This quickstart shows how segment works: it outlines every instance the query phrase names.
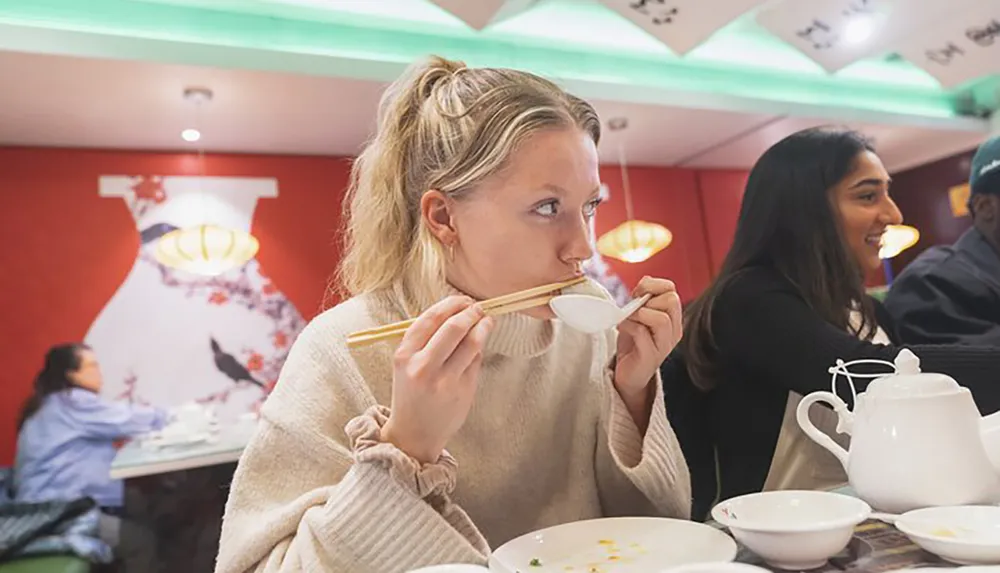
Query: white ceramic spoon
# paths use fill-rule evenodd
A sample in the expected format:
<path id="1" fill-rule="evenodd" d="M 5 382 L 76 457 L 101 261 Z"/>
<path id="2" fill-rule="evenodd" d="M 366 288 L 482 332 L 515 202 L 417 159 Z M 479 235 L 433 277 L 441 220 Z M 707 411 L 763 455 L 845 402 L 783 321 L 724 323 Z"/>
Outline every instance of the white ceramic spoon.
<path id="1" fill-rule="evenodd" d="M 627 318 L 648 302 L 652 295 L 647 294 L 632 301 L 620 308 L 612 302 L 595 296 L 576 294 L 567 294 L 554 297 L 549 304 L 556 316 L 573 329 L 592 334 L 610 329 L 616 326 Z"/>

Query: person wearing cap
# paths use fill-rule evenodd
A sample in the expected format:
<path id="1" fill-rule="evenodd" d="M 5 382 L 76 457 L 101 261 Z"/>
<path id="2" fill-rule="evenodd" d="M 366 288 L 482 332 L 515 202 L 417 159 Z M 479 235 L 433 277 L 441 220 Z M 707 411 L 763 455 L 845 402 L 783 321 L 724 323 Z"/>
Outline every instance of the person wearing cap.
<path id="1" fill-rule="evenodd" d="M 932 247 L 921 254 L 905 268 L 892 285 L 885 301 L 885 306 L 897 323 L 902 341 L 909 344 L 952 343 L 1000 346 L 1000 136 L 995 136 L 980 147 L 972 160 L 969 182 L 971 191 L 968 206 L 974 225 L 953 245 Z"/>

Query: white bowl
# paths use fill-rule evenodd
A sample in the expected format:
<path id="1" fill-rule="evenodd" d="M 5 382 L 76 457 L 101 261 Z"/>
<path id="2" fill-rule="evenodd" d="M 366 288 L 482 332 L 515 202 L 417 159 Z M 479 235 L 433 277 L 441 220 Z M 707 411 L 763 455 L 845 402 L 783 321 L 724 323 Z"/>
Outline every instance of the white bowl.
<path id="1" fill-rule="evenodd" d="M 853 535 L 855 526 L 869 518 L 871 507 L 860 499 L 830 492 L 816 491 L 790 491 L 758 492 L 726 500 L 713 508 L 712 516 L 715 521 L 727 527 L 736 539 L 773 566 L 788 570 L 811 569 L 821 567 L 830 558 L 844 549 Z"/>
<path id="2" fill-rule="evenodd" d="M 1000 507 L 992 506 L 948 506 L 919 509 L 907 512 L 895 520 L 896 527 L 922 548 L 948 561 L 964 565 L 1000 564 Z"/>
<path id="3" fill-rule="evenodd" d="M 668 569 L 660 573 L 770 573 L 768 570 L 757 566 L 747 564 L 728 562 L 710 562 L 706 563 L 690 564 Z"/>

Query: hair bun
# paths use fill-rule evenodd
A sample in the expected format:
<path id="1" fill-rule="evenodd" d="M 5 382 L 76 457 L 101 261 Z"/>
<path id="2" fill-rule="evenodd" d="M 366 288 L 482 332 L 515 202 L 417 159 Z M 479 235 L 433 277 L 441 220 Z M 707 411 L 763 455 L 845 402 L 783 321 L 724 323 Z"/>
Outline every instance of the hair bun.
<path id="1" fill-rule="evenodd" d="M 429 98 L 435 87 L 443 81 L 447 81 L 463 70 L 468 69 L 464 62 L 456 60 L 451 60 L 438 56 L 431 56 L 425 64 L 419 74 L 418 87 L 417 92 L 421 98 L 425 99 Z"/>

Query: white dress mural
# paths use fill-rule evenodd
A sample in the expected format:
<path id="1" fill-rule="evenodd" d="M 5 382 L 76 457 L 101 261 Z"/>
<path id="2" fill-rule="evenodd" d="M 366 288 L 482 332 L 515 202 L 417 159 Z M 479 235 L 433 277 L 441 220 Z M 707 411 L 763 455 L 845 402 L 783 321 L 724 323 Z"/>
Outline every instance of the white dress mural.
<path id="1" fill-rule="evenodd" d="M 261 271 L 256 259 L 216 277 L 200 276 L 165 267 L 153 258 L 157 239 L 172 229 L 204 223 L 212 223 L 249 232 L 257 199 L 277 197 L 277 182 L 272 179 L 215 177 L 101 176 L 100 196 L 124 201 L 132 214 L 142 241 L 129 275 L 92 324 L 84 340 L 98 354 L 104 377 L 103 392 L 107 397 L 171 408 L 191 401 L 213 406 L 220 421 L 233 421 L 242 414 L 256 411 L 274 384 L 292 342 L 306 323 L 294 306 Z"/>

